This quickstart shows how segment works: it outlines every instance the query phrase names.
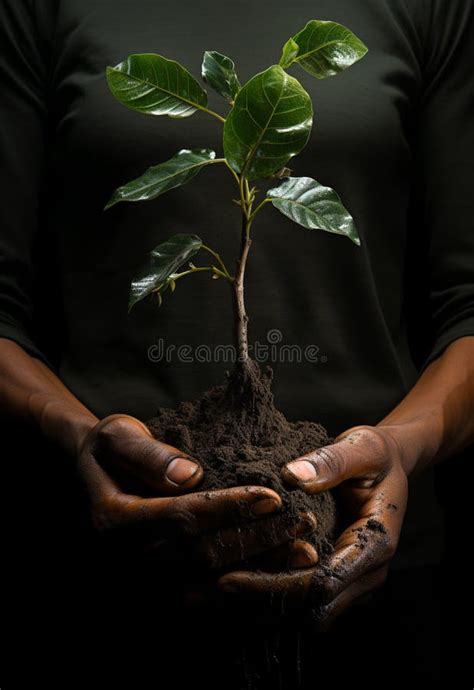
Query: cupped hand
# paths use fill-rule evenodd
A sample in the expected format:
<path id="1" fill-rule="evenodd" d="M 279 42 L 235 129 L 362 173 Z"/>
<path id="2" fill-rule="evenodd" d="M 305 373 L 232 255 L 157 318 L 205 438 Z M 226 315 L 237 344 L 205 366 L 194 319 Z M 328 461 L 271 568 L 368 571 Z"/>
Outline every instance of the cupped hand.
<path id="1" fill-rule="evenodd" d="M 97 531 L 129 553 L 154 553 L 161 559 L 194 560 L 212 569 L 275 549 L 267 561 L 280 562 L 289 551 L 294 559 L 305 557 L 306 545 L 294 539 L 315 528 L 314 519 L 311 515 L 303 516 L 299 524 L 290 530 L 282 528 L 280 515 L 271 516 L 281 508 L 281 498 L 274 490 L 260 486 L 244 486 L 208 491 L 196 491 L 203 477 L 203 469 L 198 460 L 169 445 L 157 441 L 146 426 L 136 418 L 121 413 L 104 418 L 90 431 L 81 447 L 78 460 L 78 468 L 89 498 L 92 521 Z"/>
<path id="2" fill-rule="evenodd" d="M 386 578 L 390 561 L 396 551 L 407 501 L 407 477 L 401 461 L 401 450 L 393 431 L 383 427 L 356 426 L 337 436 L 335 443 L 309 453 L 288 463 L 282 470 L 283 477 L 288 484 L 312 495 L 332 488 L 342 519 L 343 530 L 336 540 L 334 551 L 315 566 L 293 571 L 274 572 L 241 570 L 225 574 L 217 583 L 222 591 L 245 598 L 270 599 L 274 603 L 283 597 L 287 604 L 299 607 L 311 604 L 316 610 L 321 626 L 326 627 L 345 609 L 358 598 L 383 584 Z"/>

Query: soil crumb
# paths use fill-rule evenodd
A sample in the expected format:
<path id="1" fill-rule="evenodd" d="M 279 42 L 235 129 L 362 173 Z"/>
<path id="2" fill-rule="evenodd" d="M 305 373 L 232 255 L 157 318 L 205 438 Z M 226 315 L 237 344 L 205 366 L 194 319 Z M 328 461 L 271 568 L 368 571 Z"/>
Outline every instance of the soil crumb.
<path id="1" fill-rule="evenodd" d="M 316 530 L 303 538 L 313 544 L 321 558 L 333 550 L 332 541 L 337 525 L 337 518 L 334 498 L 330 492 L 310 496 L 301 490 L 285 486 L 280 477 L 280 469 L 285 463 L 310 451 L 334 442 L 320 424 L 308 421 L 291 422 L 275 407 L 271 385 L 273 373 L 269 366 L 264 370 L 251 359 L 246 367 L 237 365 L 227 376 L 226 382 L 203 393 L 198 399 L 181 403 L 175 408 L 159 408 L 156 417 L 147 421 L 147 426 L 155 437 L 199 459 L 204 469 L 204 479 L 196 490 L 203 491 L 241 485 L 261 485 L 269 487 L 279 493 L 283 500 L 282 513 L 290 526 L 297 521 L 302 511 L 311 511 L 317 516 Z"/>
<path id="2" fill-rule="evenodd" d="M 385 534 L 387 533 L 385 526 L 379 521 L 373 518 L 370 518 L 367 522 L 367 527 L 369 530 Z"/>

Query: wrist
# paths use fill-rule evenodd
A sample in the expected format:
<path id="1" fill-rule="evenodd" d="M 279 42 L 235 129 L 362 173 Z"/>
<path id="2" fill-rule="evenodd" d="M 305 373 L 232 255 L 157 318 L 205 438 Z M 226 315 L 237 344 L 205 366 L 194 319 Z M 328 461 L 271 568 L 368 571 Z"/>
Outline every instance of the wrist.
<path id="1" fill-rule="evenodd" d="M 427 411 L 409 419 L 398 419 L 388 417 L 377 425 L 379 429 L 388 434 L 396 443 L 399 449 L 400 462 L 407 476 L 412 476 L 418 473 L 433 462 L 440 450 L 442 443 L 442 425 L 439 416 L 433 412 Z"/>
<path id="2" fill-rule="evenodd" d="M 28 405 L 30 416 L 34 424 L 44 436 L 52 441 L 70 455 L 76 456 L 87 434 L 99 421 L 97 417 L 80 403 L 51 397 L 42 393 L 34 393 L 29 396 Z"/>

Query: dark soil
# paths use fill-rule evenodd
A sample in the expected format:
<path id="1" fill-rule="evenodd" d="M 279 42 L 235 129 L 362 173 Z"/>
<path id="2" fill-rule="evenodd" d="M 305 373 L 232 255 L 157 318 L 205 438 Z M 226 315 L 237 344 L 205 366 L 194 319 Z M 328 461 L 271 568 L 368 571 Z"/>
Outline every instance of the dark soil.
<path id="1" fill-rule="evenodd" d="M 238 364 L 228 376 L 225 384 L 208 390 L 196 400 L 180 403 L 176 409 L 160 408 L 156 417 L 146 422 L 155 437 L 199 459 L 204 469 L 204 478 L 197 490 L 219 489 L 240 485 L 262 485 L 274 489 L 283 499 L 282 512 L 290 530 L 302 511 L 312 511 L 317 517 L 317 530 L 304 538 L 315 546 L 321 558 L 332 550 L 331 540 L 336 530 L 336 513 L 334 499 L 330 491 L 311 496 L 299 489 L 292 489 L 282 483 L 279 470 L 285 463 L 309 451 L 330 444 L 332 440 L 320 424 L 307 421 L 290 422 L 275 407 L 271 390 L 272 371 L 268 366 L 264 371 L 252 360 L 246 368 Z"/>

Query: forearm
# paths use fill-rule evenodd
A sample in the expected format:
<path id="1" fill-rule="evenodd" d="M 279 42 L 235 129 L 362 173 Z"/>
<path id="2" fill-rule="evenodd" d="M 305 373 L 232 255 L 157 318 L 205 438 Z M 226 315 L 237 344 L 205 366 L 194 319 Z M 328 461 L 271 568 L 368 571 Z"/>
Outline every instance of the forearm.
<path id="1" fill-rule="evenodd" d="M 24 421 L 34 426 L 42 433 L 69 453 L 74 454 L 85 435 L 98 421 L 97 417 L 83 405 L 48 367 L 42 362 L 26 353 L 19 345 L 8 339 L 0 338 L 0 409 L 3 415 Z"/>
<path id="2" fill-rule="evenodd" d="M 398 442 L 401 450 L 402 461 L 408 475 L 417 473 L 428 465 L 449 456 L 474 442 L 474 336 L 460 338 L 447 347 L 443 354 L 429 365 L 407 396 L 383 419 L 376 425 L 386 428 Z"/>

